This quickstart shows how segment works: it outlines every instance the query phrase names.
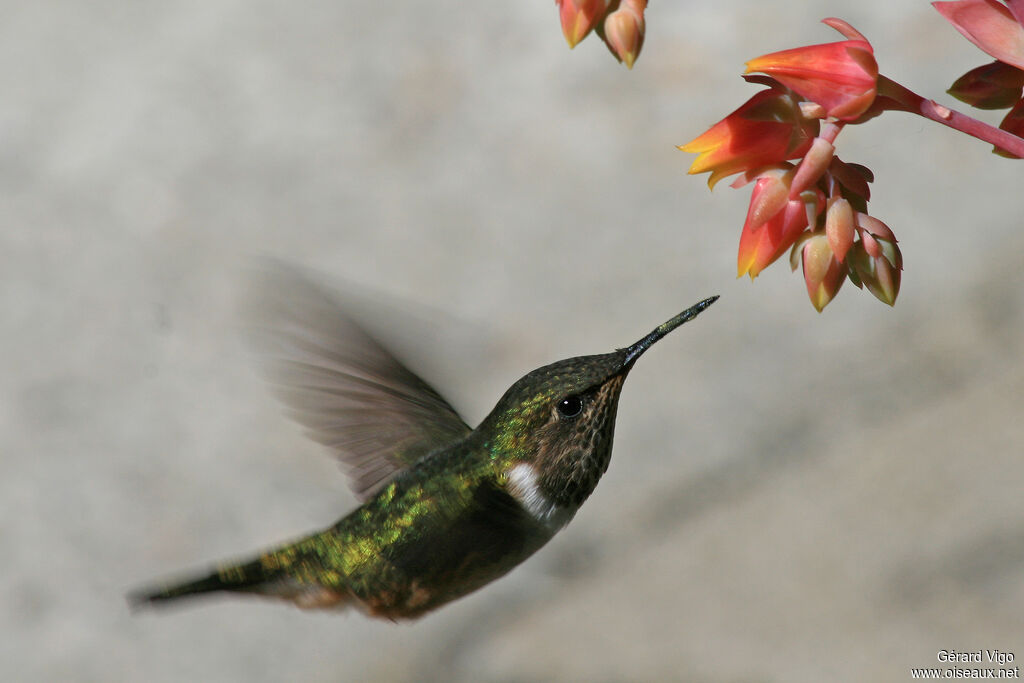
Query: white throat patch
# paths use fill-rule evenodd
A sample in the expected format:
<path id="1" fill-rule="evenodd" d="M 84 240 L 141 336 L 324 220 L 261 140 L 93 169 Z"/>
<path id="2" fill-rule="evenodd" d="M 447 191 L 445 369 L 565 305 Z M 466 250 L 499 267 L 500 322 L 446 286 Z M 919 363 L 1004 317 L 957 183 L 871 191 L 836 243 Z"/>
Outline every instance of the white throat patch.
<path id="1" fill-rule="evenodd" d="M 538 520 L 555 532 L 569 522 L 575 513 L 575 509 L 556 506 L 540 489 L 537 479 L 536 469 L 530 463 L 518 463 L 508 470 L 507 477 L 509 493 L 529 512 Z"/>

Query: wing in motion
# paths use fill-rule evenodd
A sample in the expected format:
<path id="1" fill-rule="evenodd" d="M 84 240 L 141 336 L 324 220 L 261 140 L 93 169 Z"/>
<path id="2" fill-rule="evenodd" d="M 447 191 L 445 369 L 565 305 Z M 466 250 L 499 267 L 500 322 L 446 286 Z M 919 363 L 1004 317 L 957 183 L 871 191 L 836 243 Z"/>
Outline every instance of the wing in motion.
<path id="1" fill-rule="evenodd" d="M 406 468 L 431 451 L 465 436 L 472 430 L 430 385 L 414 374 L 348 316 L 327 289 L 303 274 L 276 263 L 263 270 L 244 313 L 256 350 L 265 360 L 266 375 L 291 416 L 304 427 L 314 440 L 332 449 L 350 477 L 350 486 L 360 501 L 366 500 L 400 470 Z"/>

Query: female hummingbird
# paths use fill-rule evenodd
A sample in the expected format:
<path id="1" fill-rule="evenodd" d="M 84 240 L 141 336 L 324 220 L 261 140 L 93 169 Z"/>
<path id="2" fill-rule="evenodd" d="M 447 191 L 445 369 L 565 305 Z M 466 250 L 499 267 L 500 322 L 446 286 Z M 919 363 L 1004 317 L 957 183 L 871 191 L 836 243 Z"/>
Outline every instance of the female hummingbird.
<path id="1" fill-rule="evenodd" d="M 669 320 L 632 345 L 609 353 L 571 358 L 533 370 L 512 385 L 476 429 L 471 429 L 442 397 L 349 318 L 327 292 L 301 275 L 282 272 L 262 303 L 263 352 L 269 357 L 270 380 L 291 414 L 315 440 L 328 447 L 342 463 L 361 505 L 332 526 L 262 553 L 246 561 L 223 564 L 196 579 L 131 594 L 132 604 L 160 603 L 188 596 L 223 591 L 280 597 L 303 608 L 354 607 L 369 615 L 397 620 L 415 618 L 498 579 L 535 552 L 569 522 L 609 465 L 617 406 L 623 382 L 639 356 L 660 339 L 710 306 L 718 297 L 707 298 Z"/>

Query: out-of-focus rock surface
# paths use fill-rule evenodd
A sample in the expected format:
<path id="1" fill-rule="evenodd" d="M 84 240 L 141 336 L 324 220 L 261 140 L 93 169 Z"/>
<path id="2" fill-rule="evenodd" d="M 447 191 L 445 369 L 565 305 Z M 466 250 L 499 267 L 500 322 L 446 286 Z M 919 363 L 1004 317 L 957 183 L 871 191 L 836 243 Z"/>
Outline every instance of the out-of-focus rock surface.
<path id="1" fill-rule="evenodd" d="M 842 134 L 838 153 L 876 171 L 872 212 L 896 229 L 906 260 L 903 290 L 895 310 L 848 286 L 821 316 L 806 302 L 801 279 L 777 265 L 752 284 L 731 277 L 747 195 L 685 176 L 691 157 L 675 150 L 754 92 L 737 77 L 744 60 L 777 49 L 833 39 L 817 15 L 841 14 L 873 39 L 884 73 L 936 97 L 962 72 L 987 60 L 924 3 L 719 5 L 652 3 L 645 49 L 633 73 L 617 66 L 594 37 L 567 51 L 550 2 L 493 3 L 192 1 L 0 2 L 0 299 L 4 380 L 0 384 L 0 678 L 13 681 L 697 680 L 731 681 L 908 680 L 911 667 L 939 666 L 938 650 L 1000 649 L 1024 658 L 1024 225 L 1020 202 L 1024 165 L 992 156 L 986 146 L 913 117 L 890 115 Z M 417 623 L 396 625 L 236 599 L 132 616 L 122 594 L 139 583 L 245 553 L 333 521 L 355 505 L 333 463 L 282 415 L 253 370 L 234 329 L 235 304 L 253 258 L 267 255 L 318 269 L 380 310 L 373 322 L 475 423 L 522 372 L 559 358 L 624 346 L 698 298 L 719 292 L 721 302 L 645 356 L 623 390 L 612 468 L 571 526 L 511 576 Z"/>

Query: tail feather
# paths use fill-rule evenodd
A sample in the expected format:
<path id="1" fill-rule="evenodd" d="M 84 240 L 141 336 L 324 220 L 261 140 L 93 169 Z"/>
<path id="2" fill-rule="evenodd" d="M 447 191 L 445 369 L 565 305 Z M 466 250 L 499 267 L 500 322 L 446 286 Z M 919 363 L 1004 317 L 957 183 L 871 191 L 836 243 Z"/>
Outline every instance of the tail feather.
<path id="1" fill-rule="evenodd" d="M 268 592 L 268 584 L 274 583 L 274 577 L 270 576 L 260 561 L 256 560 L 245 564 L 222 568 L 196 579 L 188 580 L 160 588 L 145 588 L 131 593 L 126 597 L 133 608 L 216 592 L 252 592 L 259 593 Z"/>
<path id="2" fill-rule="evenodd" d="M 339 609 L 347 607 L 351 601 L 351 595 L 348 591 L 331 588 L 315 583 L 300 582 L 280 568 L 269 568 L 264 556 L 247 563 L 222 567 L 204 576 L 158 588 L 146 588 L 130 593 L 127 597 L 130 606 L 135 609 L 151 605 L 158 605 L 184 598 L 191 598 L 218 592 L 249 593 L 284 599 L 304 609 L 319 608 Z"/>

